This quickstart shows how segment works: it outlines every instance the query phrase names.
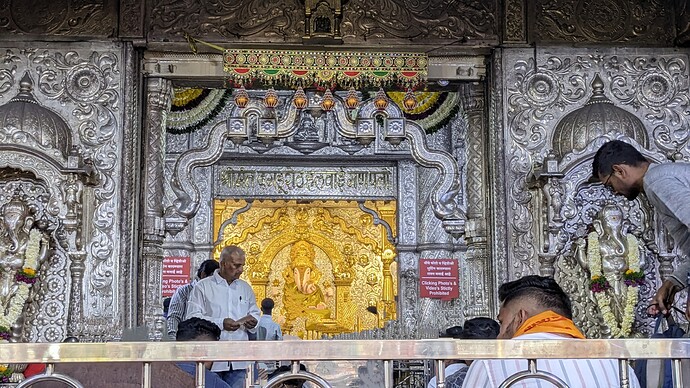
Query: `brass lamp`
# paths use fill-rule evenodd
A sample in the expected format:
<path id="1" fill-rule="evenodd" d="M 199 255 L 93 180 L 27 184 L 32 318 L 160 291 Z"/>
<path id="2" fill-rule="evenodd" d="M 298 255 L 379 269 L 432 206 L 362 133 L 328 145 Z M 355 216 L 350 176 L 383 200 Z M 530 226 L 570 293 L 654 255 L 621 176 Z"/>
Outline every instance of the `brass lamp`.
<path id="1" fill-rule="evenodd" d="M 355 109 L 359 104 L 359 96 L 353 86 L 349 90 L 347 95 L 345 99 L 345 105 L 346 105 L 348 109 Z"/>
<path id="2" fill-rule="evenodd" d="M 299 87 L 296 92 L 293 98 L 293 105 L 298 109 L 303 109 L 307 106 L 308 102 L 307 96 L 306 95 L 302 87 Z"/>
<path id="3" fill-rule="evenodd" d="M 249 95 L 243 85 L 241 88 L 236 91 L 234 99 L 236 106 L 240 108 L 245 108 L 247 105 L 249 101 Z"/>
<path id="4" fill-rule="evenodd" d="M 264 103 L 267 108 L 275 108 L 277 105 L 279 101 L 278 96 L 276 92 L 273 88 L 269 88 L 271 89 L 268 89 L 264 97 Z"/>
<path id="5" fill-rule="evenodd" d="M 411 111 L 417 107 L 417 101 L 415 96 L 414 93 L 411 88 L 408 88 L 408 89 L 402 101 L 404 109 L 408 111 Z"/>
<path id="6" fill-rule="evenodd" d="M 381 111 L 385 110 L 388 106 L 389 105 L 389 101 L 384 90 L 380 88 L 375 97 L 373 102 L 375 107 L 377 108 L 377 110 Z"/>
<path id="7" fill-rule="evenodd" d="M 324 111 L 328 111 L 332 110 L 335 105 L 335 101 L 331 92 L 330 89 L 326 89 L 326 92 L 325 92 L 322 100 L 320 105 L 321 107 Z"/>

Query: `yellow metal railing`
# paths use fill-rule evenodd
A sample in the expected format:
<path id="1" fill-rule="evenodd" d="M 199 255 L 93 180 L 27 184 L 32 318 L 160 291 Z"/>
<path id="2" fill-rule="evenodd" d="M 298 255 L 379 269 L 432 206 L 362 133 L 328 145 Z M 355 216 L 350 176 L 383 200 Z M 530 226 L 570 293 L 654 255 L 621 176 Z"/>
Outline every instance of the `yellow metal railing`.
<path id="1" fill-rule="evenodd" d="M 141 362 L 143 366 L 142 387 L 151 387 L 151 362 L 197 362 L 196 387 L 204 387 L 203 362 L 222 360 L 242 361 L 275 360 L 293 361 L 292 372 L 269 381 L 267 387 L 274 387 L 289 376 L 302 378 L 324 387 L 331 386 L 317 375 L 299 370 L 297 361 L 380 360 L 384 362 L 384 387 L 393 387 L 393 360 L 435 360 L 438 372 L 437 377 L 438 387 L 443 388 L 445 384 L 443 360 L 452 359 L 468 360 L 477 359 L 530 359 L 528 370 L 512 376 L 502 385 L 507 387 L 526 378 L 541 378 L 552 382 L 558 386 L 562 384 L 547 373 L 537 369 L 535 359 L 574 359 L 599 358 L 619 360 L 621 387 L 629 388 L 628 359 L 672 359 L 674 368 L 674 387 L 683 387 L 680 370 L 681 360 L 690 358 L 690 339 L 564 340 L 462 340 L 441 339 L 437 340 L 331 340 L 297 341 L 205 342 L 123 342 L 101 343 L 12 343 L 0 345 L 0 363 L 48 363 L 47 373 L 25 381 L 20 386 L 27 386 L 41 379 L 59 380 L 80 388 L 79 382 L 67 376 L 57 375 L 53 372 L 53 363 Z"/>

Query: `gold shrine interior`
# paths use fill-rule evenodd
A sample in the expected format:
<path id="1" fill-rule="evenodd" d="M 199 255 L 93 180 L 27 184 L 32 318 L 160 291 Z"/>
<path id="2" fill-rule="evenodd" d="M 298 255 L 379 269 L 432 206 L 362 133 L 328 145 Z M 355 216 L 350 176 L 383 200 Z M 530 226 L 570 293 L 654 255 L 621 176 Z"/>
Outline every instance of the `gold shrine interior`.
<path id="1" fill-rule="evenodd" d="M 469 0 L 413 2 L 404 0 L 295 1 L 109 1 L 80 6 L 76 1 L 12 2 L 0 11 L 0 223 L 0 334 L 14 341 L 60 342 L 71 335 L 83 341 L 115 341 L 140 326 L 153 341 L 163 338 L 162 265 L 164 257 L 190 257 L 192 271 L 225 244 L 237 243 L 248 253 L 244 276 L 260 297 L 273 296 L 284 331 L 301 338 L 428 338 L 470 317 L 497 315 L 497 286 L 528 274 L 553 275 L 573 298 L 577 324 L 591 337 L 646 336 L 651 326 L 644 309 L 663 276 L 670 273 L 678 252 L 645 201 L 627 202 L 590 180 L 592 156 L 607 139 L 627 140 L 655 162 L 690 161 L 689 39 L 690 11 L 684 2 Z M 351 96 L 350 85 L 281 85 L 281 79 L 236 85 L 218 48 L 372 53 L 380 56 L 417 53 L 423 59 L 425 82 L 414 89 L 414 104 L 408 103 L 408 85 L 362 78 Z M 644 272 L 644 283 L 635 294 L 621 286 L 602 303 L 594 300 L 588 286 L 599 261 L 616 260 Z M 420 297 L 420 259 L 451 259 L 459 264 L 459 297 L 449 300 Z"/>
<path id="2" fill-rule="evenodd" d="M 388 233 L 395 239 L 396 201 L 366 201 L 360 205 L 354 201 L 295 201 L 275 200 L 255 201 L 250 204 L 245 200 L 215 200 L 213 208 L 216 241 L 215 258 L 219 257 L 221 246 L 236 245 L 244 249 L 247 255 L 244 277 L 252 285 L 258 301 L 270 296 L 276 303 L 272 318 L 281 325 L 283 333 L 306 339 L 317 339 L 325 335 L 358 332 L 382 327 L 386 320 L 396 320 L 397 272 L 395 262 L 395 248 Z M 373 216 L 360 210 L 361 205 L 393 227 L 387 231 L 382 224 L 375 225 Z M 236 215 L 239 209 L 246 209 L 240 215 Z M 230 222 L 234 215 L 237 222 Z"/>

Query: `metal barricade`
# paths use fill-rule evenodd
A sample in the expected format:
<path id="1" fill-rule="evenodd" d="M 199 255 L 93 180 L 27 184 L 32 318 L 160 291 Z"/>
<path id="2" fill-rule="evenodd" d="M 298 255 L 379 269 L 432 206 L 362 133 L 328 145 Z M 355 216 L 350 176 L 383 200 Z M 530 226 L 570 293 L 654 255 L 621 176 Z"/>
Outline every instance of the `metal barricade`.
<path id="1" fill-rule="evenodd" d="M 280 382 L 296 377 L 330 388 L 329 382 L 315 374 L 298 370 L 300 361 L 363 361 L 372 360 L 383 361 L 384 388 L 394 388 L 393 360 L 421 361 L 434 360 L 438 371 L 437 378 L 438 388 L 445 388 L 443 360 L 512 359 L 529 360 L 528 369 L 510 376 L 501 387 L 506 387 L 528 378 L 540 378 L 561 387 L 567 386 L 558 377 L 538 369 L 538 359 L 618 359 L 621 387 L 629 388 L 628 361 L 632 359 L 671 359 L 673 363 L 674 387 L 682 387 L 681 360 L 690 358 L 690 341 L 686 339 L 566 340 L 466 340 L 438 339 L 434 340 L 340 340 L 219 342 L 123 342 L 101 343 L 9 343 L 0 345 L 0 363 L 47 363 L 48 367 L 45 374 L 35 376 L 20 383 L 21 388 L 43 380 L 60 381 L 77 388 L 81 388 L 81 383 L 70 377 L 54 373 L 53 363 L 142 362 L 142 387 L 151 387 L 151 362 L 196 362 L 195 387 L 204 387 L 204 362 L 221 360 L 250 361 L 271 359 L 291 361 L 293 366 L 291 372 L 269 380 L 267 388 L 274 387 Z M 241 355 L 232 349 L 242 349 Z"/>

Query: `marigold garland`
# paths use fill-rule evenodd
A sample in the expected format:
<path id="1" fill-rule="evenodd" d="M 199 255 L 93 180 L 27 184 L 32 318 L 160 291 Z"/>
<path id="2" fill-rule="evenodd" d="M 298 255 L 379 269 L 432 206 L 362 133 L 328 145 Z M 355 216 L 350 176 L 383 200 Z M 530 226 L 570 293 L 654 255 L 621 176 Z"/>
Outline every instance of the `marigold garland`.
<path id="1" fill-rule="evenodd" d="M 611 308 L 611 297 L 606 291 L 612 287 L 602 272 L 602 263 L 600 250 L 599 235 L 594 231 L 588 234 L 587 247 L 587 255 L 590 274 L 590 289 L 594 295 L 606 326 L 610 329 L 612 338 L 629 337 L 634 321 L 634 310 L 637 304 L 639 296 L 637 287 L 644 283 L 644 275 L 640 268 L 639 248 L 637 239 L 631 234 L 625 235 L 628 249 L 627 260 L 628 269 L 624 275 L 626 290 L 625 304 L 622 321 L 619 325 Z"/>

